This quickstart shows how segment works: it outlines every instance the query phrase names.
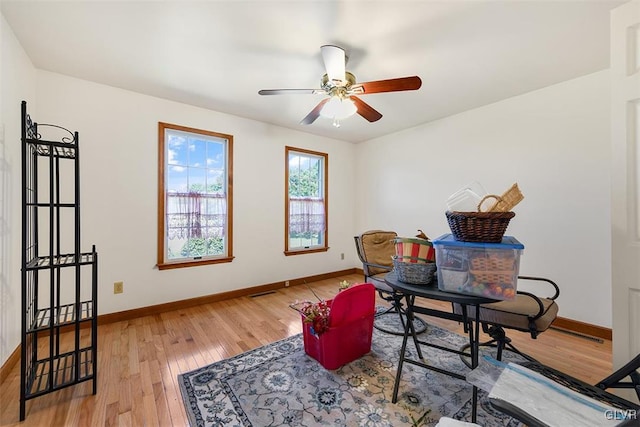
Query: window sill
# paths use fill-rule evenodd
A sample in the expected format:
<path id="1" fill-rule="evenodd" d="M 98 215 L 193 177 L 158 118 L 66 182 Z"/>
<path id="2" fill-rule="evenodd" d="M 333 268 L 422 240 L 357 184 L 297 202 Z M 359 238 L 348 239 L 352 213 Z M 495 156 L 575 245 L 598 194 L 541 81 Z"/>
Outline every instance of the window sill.
<path id="1" fill-rule="evenodd" d="M 327 246 L 322 248 L 314 248 L 308 249 L 292 250 L 284 251 L 284 255 L 287 256 L 298 255 L 303 254 L 314 253 L 325 252 L 329 250 Z"/>
<path id="2" fill-rule="evenodd" d="M 197 266 L 215 264 L 232 262 L 235 257 L 231 257 L 219 258 L 211 259 L 182 261 L 178 262 L 166 263 L 158 263 L 157 266 L 159 270 L 163 270 L 180 268 L 193 267 Z"/>

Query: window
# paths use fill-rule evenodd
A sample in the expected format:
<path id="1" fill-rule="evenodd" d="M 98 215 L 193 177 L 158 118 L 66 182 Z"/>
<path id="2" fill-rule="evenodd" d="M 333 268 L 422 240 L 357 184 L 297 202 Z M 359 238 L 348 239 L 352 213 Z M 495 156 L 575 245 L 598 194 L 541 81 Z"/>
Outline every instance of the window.
<path id="1" fill-rule="evenodd" d="M 289 147 L 285 147 L 285 160 L 286 164 L 285 173 L 286 196 L 285 207 L 285 255 L 294 255 L 303 253 L 328 251 L 327 230 L 327 197 L 328 193 L 327 182 L 328 154 Z"/>
<path id="2" fill-rule="evenodd" d="M 232 170 L 233 136 L 174 125 L 160 122 L 158 127 L 159 137 L 158 243 L 158 269 L 175 268 L 232 261 Z"/>

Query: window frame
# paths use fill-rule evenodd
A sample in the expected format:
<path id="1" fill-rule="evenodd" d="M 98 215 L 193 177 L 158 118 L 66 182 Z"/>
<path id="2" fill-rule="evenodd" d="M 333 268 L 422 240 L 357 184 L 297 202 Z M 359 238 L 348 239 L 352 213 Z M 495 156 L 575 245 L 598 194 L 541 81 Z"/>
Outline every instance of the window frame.
<path id="1" fill-rule="evenodd" d="M 328 154 L 316 151 L 289 146 L 285 146 L 285 188 L 284 193 L 285 197 L 284 232 L 284 252 L 285 256 L 305 254 L 312 253 L 325 252 L 329 250 L 329 241 L 328 198 L 328 173 L 329 163 Z M 289 188 L 289 157 L 291 152 L 319 157 L 323 163 L 323 175 L 322 179 L 324 203 L 324 218 L 325 224 L 324 237 L 322 246 L 316 246 L 308 248 L 300 248 L 293 249 L 289 247 L 289 221 L 290 217 L 289 213 L 290 209 Z"/>
<path id="2" fill-rule="evenodd" d="M 158 122 L 158 218 L 157 266 L 159 270 L 171 269 L 232 262 L 234 258 L 233 253 L 233 135 L 226 134 L 162 122 Z M 167 161 L 166 156 L 166 138 L 165 133 L 166 129 L 224 139 L 227 141 L 226 146 L 226 229 L 225 238 L 226 252 L 223 256 L 209 257 L 202 259 L 185 258 L 178 260 L 166 260 L 166 203 L 167 199 L 166 184 Z"/>

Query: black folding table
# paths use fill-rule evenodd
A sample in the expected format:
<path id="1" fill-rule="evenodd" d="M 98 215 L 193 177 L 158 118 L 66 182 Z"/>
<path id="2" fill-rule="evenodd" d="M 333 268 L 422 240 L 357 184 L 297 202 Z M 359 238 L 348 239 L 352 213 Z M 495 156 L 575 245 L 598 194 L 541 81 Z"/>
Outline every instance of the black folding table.
<path id="1" fill-rule="evenodd" d="M 467 357 L 471 359 L 471 369 L 478 367 L 479 323 L 468 316 L 468 307 L 473 305 L 478 313 L 480 304 L 496 302 L 496 299 L 443 291 L 438 288 L 436 277 L 430 284 L 424 285 L 409 284 L 399 281 L 395 272 L 391 272 L 385 276 L 385 282 L 397 292 L 403 295 L 407 306 L 406 310 L 408 319 L 413 319 L 415 313 L 461 322 L 468 334 L 469 342 L 469 351 L 464 351 L 459 348 L 446 347 L 420 340 L 417 335 L 411 320 L 405 322 L 405 329 L 394 387 L 392 403 L 396 403 L 403 366 L 405 362 L 460 379 L 466 380 L 465 373 L 455 372 L 424 363 L 420 346 L 423 345 Z M 423 307 L 415 305 L 416 298 L 422 298 L 460 304 L 463 314 L 457 314 L 453 312 Z M 410 336 L 414 340 L 419 360 L 407 358 L 406 347 Z M 476 422 L 477 414 L 477 394 L 478 390 L 476 386 L 473 387 L 472 401 L 472 422 Z"/>

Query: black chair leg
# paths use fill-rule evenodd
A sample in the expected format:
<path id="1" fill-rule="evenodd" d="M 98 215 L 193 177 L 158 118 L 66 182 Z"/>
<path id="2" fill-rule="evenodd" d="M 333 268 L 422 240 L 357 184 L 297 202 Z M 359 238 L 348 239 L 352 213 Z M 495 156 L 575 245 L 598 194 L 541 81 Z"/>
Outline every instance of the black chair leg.
<path id="1" fill-rule="evenodd" d="M 489 334 L 491 340 L 479 344 L 479 347 L 492 347 L 496 348 L 496 359 L 501 361 L 504 350 L 507 350 L 517 354 L 529 361 L 539 363 L 536 359 L 520 351 L 513 345 L 511 339 L 506 334 L 503 328 L 499 326 L 492 325 L 488 327 L 483 323 L 483 331 Z M 467 366 L 471 368 L 471 363 L 466 356 L 461 355 L 461 359 Z M 469 344 L 465 344 L 461 349 L 461 351 L 465 351 L 469 349 Z"/>
<path id="2" fill-rule="evenodd" d="M 640 354 L 639 354 L 629 362 L 606 378 L 599 382 L 596 386 L 602 389 L 615 388 L 633 388 L 635 391 L 640 401 L 640 373 L 638 372 L 640 369 Z M 630 382 L 622 381 L 628 377 L 630 378 Z"/>
<path id="3" fill-rule="evenodd" d="M 400 321 L 395 328 L 386 327 L 379 322 L 377 324 L 374 320 L 374 327 L 380 331 L 394 335 L 403 336 L 407 319 L 407 315 L 401 300 L 402 296 L 398 295 L 394 295 L 394 297 L 390 297 L 381 295 L 383 299 L 391 303 L 388 309 L 375 315 L 376 319 L 384 315 L 390 314 L 393 315 L 397 315 Z M 421 319 L 417 317 L 414 317 L 414 328 L 417 334 L 424 332 L 427 328 L 427 324 Z"/>
<path id="4" fill-rule="evenodd" d="M 507 350 L 517 354 L 532 362 L 537 362 L 537 360 L 530 356 L 522 352 L 518 349 L 512 344 L 512 340 L 507 336 L 503 328 L 499 326 L 492 325 L 488 329 L 488 334 L 493 339 L 485 343 L 479 345 L 492 346 L 497 347 L 497 360 L 502 360 L 502 355 L 504 350 Z"/>

